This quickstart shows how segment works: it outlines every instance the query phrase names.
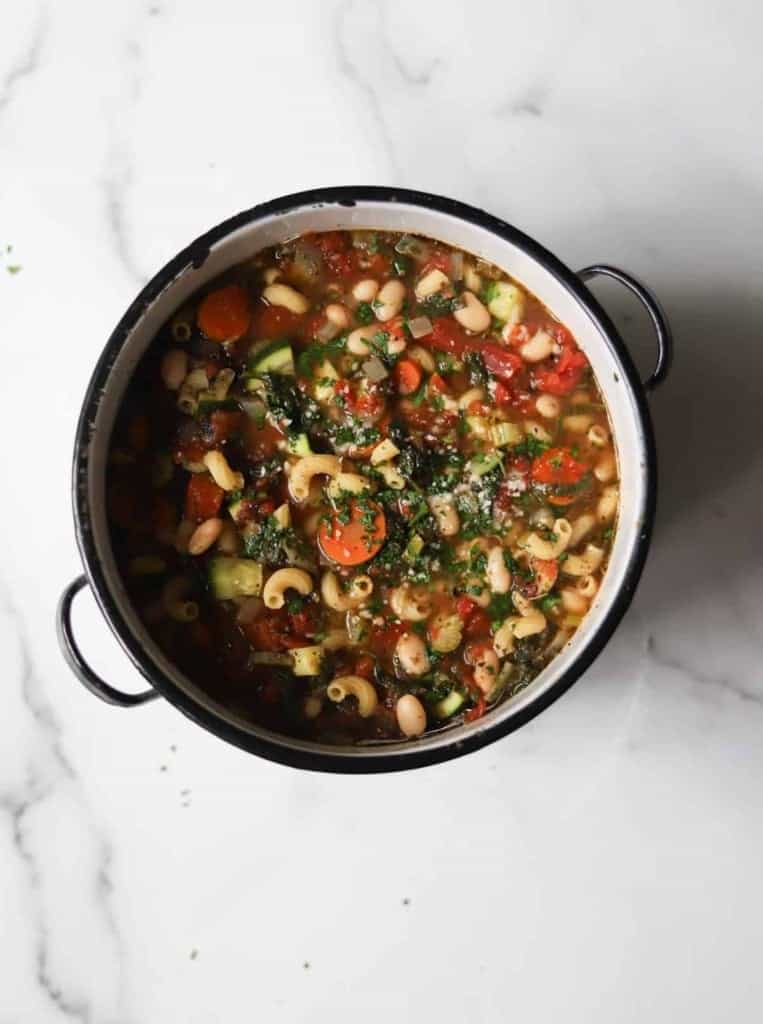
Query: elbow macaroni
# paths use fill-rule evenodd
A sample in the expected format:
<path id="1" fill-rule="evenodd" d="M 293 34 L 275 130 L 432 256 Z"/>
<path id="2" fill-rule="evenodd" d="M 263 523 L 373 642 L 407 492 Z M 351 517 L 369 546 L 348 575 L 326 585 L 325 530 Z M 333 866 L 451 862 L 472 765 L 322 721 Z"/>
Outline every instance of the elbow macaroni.
<path id="1" fill-rule="evenodd" d="M 307 500 L 310 494 L 310 487 L 313 477 L 320 475 L 327 475 L 334 478 L 341 472 L 341 460 L 336 456 L 319 454 L 301 457 L 292 467 L 288 485 L 291 496 L 298 502 L 303 502 Z"/>
<path id="2" fill-rule="evenodd" d="M 335 678 L 327 687 L 327 695 L 332 702 L 339 703 L 348 696 L 354 696 L 358 702 L 358 714 L 363 718 L 369 717 L 376 710 L 378 699 L 374 686 L 367 680 L 357 675 L 348 675 Z"/>
<path id="3" fill-rule="evenodd" d="M 265 584 L 262 595 L 265 605 L 271 609 L 278 609 L 284 606 L 285 601 L 284 594 L 287 589 L 293 589 L 305 597 L 313 591 L 313 580 L 309 573 L 304 570 L 292 567 L 278 570 L 271 575 Z"/>

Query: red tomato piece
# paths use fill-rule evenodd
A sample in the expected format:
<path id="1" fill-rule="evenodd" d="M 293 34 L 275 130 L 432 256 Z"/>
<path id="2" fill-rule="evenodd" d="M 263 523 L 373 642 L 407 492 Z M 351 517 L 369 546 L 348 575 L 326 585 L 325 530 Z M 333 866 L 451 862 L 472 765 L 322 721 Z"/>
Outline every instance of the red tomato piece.
<path id="1" fill-rule="evenodd" d="M 185 511 L 186 517 L 196 522 L 202 522 L 217 515 L 222 505 L 224 491 L 208 474 L 193 474 L 189 481 L 186 494 Z"/>
<path id="2" fill-rule="evenodd" d="M 486 611 L 480 608 L 476 608 L 465 625 L 464 636 L 469 639 L 490 636 L 491 621 Z"/>
<path id="3" fill-rule="evenodd" d="M 533 380 L 537 389 L 556 396 L 564 396 L 573 391 L 578 385 L 584 370 L 589 364 L 585 355 L 578 348 L 569 332 L 560 325 L 555 325 L 553 331 L 563 349 L 551 369 L 538 368 L 534 370 Z"/>
<path id="4" fill-rule="evenodd" d="M 457 613 L 464 623 L 470 618 L 470 617 L 477 605 L 472 599 L 465 595 L 460 595 L 456 601 L 456 609 Z"/>
<path id="5" fill-rule="evenodd" d="M 578 483 L 588 470 L 587 466 L 576 459 L 568 449 L 559 447 L 547 450 L 533 460 L 531 471 L 531 477 L 534 483 L 557 486 L 573 485 Z"/>

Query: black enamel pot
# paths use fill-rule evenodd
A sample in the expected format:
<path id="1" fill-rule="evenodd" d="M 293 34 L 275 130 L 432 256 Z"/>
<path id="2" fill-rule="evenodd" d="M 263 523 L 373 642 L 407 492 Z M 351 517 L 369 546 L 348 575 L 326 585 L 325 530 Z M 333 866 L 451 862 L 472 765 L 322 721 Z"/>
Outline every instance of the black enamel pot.
<path id="1" fill-rule="evenodd" d="M 610 266 L 595 265 L 575 274 L 531 238 L 495 217 L 455 201 L 423 193 L 379 187 L 343 187 L 288 195 L 245 211 L 207 232 L 167 264 L 137 296 L 108 340 L 87 388 L 77 428 L 73 467 L 73 508 L 77 540 L 85 572 L 63 592 L 56 619 L 62 651 L 75 674 L 90 691 L 108 703 L 127 708 L 163 696 L 203 728 L 252 753 L 300 768 L 348 773 L 400 770 L 440 762 L 480 748 L 524 725 L 567 690 L 603 649 L 630 604 L 646 558 L 655 511 L 657 481 L 655 448 L 646 394 L 666 377 L 671 357 L 671 335 L 664 315 L 652 293 L 629 275 Z M 329 747 L 285 737 L 246 722 L 202 690 L 170 663 L 145 630 L 129 600 L 115 564 L 105 513 L 105 470 L 112 426 L 132 373 L 161 324 L 199 287 L 256 251 L 309 230 L 353 229 L 362 227 L 419 233 L 467 250 L 504 268 L 544 302 L 572 331 L 592 364 L 612 420 L 620 473 L 620 514 L 610 563 L 595 602 L 572 639 L 529 687 L 477 720 L 410 741 L 362 747 Z M 107 623 L 150 688 L 138 694 L 126 694 L 104 681 L 89 667 L 72 633 L 71 606 L 75 594 L 89 583 Z M 617 330 L 583 282 L 599 274 L 615 278 L 639 298 L 649 313 L 659 346 L 656 370 L 644 385 Z"/>

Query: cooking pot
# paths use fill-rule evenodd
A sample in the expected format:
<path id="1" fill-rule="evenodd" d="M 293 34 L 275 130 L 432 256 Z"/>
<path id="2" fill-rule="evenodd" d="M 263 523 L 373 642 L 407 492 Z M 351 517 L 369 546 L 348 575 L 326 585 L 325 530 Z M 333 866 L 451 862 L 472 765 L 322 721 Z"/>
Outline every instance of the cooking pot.
<path id="1" fill-rule="evenodd" d="M 575 273 L 531 238 L 496 217 L 456 201 L 419 192 L 381 187 L 341 187 L 290 194 L 240 213 L 201 236 L 161 269 L 135 299 L 109 338 L 90 380 L 77 426 L 73 463 L 73 509 L 77 541 L 85 571 L 66 588 L 58 606 L 57 623 L 60 646 L 72 670 L 90 691 L 108 703 L 129 708 L 163 696 L 196 722 L 225 740 L 258 755 L 301 768 L 340 772 L 371 772 L 406 769 L 438 762 L 478 749 L 518 728 L 551 704 L 580 677 L 607 643 L 630 603 L 644 565 L 654 518 L 657 486 L 655 444 L 645 394 L 666 378 L 673 348 L 668 323 L 654 295 L 630 275 L 611 266 L 597 264 Z M 205 692 L 168 660 L 146 630 L 130 602 L 115 562 L 106 516 L 105 479 L 111 431 L 133 371 L 162 324 L 201 286 L 257 251 L 308 231 L 369 228 L 427 235 L 495 263 L 537 296 L 572 332 L 590 361 L 610 414 L 620 473 L 620 512 L 609 565 L 594 602 L 571 640 L 528 687 L 475 722 L 452 726 L 414 740 L 345 747 L 327 746 L 280 735 L 243 719 Z M 74 637 L 71 619 L 72 598 L 88 583 L 109 626 L 151 688 L 128 694 L 110 685 L 90 668 Z M 658 346 L 656 368 L 643 384 L 616 328 L 583 282 L 599 274 L 616 279 L 640 299 L 652 320 Z"/>

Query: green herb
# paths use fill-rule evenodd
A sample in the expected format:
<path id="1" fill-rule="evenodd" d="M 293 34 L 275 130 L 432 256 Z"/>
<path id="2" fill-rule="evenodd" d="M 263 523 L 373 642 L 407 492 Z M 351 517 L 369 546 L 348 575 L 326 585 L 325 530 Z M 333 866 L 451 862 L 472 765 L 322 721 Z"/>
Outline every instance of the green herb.
<path id="1" fill-rule="evenodd" d="M 393 257 L 392 264 L 393 270 L 395 274 L 401 277 L 405 276 L 408 272 L 410 268 L 410 263 L 407 257 L 400 254 L 395 253 Z"/>
<path id="2" fill-rule="evenodd" d="M 492 623 L 497 624 L 501 623 L 512 614 L 514 610 L 511 595 L 507 593 L 505 594 L 493 594 L 487 609 L 487 613 L 490 618 Z"/>
<path id="3" fill-rule="evenodd" d="M 544 452 L 550 448 L 549 444 L 534 437 L 527 435 L 519 444 L 513 447 L 512 452 L 513 456 L 522 456 L 527 458 L 532 461 Z"/>
<path id="4" fill-rule="evenodd" d="M 325 360 L 344 351 L 348 335 L 342 334 L 325 343 L 313 343 L 298 356 L 296 367 L 298 375 L 305 377 L 311 377 L 316 367 Z M 284 379 L 288 382 L 288 376 Z"/>
<path id="5" fill-rule="evenodd" d="M 362 325 L 368 325 L 375 321 L 375 313 L 370 303 L 366 302 L 362 302 L 358 304 L 355 312 L 356 318 Z"/>
<path id="6" fill-rule="evenodd" d="M 551 613 L 561 601 L 561 597 L 555 592 L 551 591 L 541 598 L 539 604 L 541 611 L 545 614 Z"/>
<path id="7" fill-rule="evenodd" d="M 469 377 L 470 385 L 484 387 L 487 385 L 488 375 L 482 355 L 478 352 L 467 352 L 464 357 L 464 361 Z"/>
<path id="8" fill-rule="evenodd" d="M 436 366 L 438 373 L 443 376 L 448 375 L 456 371 L 460 365 L 454 357 L 448 353 L 438 351 L 434 353 Z"/>
<path id="9" fill-rule="evenodd" d="M 418 310 L 420 314 L 429 316 L 432 319 L 448 316 L 453 312 L 456 307 L 456 300 L 449 296 L 444 295 L 442 292 L 437 292 L 418 302 Z"/>
<path id="10" fill-rule="evenodd" d="M 244 535 L 244 549 L 246 556 L 262 563 L 273 565 L 288 563 L 295 554 L 309 554 L 305 544 L 292 528 L 282 528 L 274 517 L 269 516 L 257 532 Z"/>
<path id="11" fill-rule="evenodd" d="M 298 596 L 287 598 L 286 605 L 287 610 L 290 615 L 296 615 L 301 611 L 304 605 L 304 599 Z"/>

